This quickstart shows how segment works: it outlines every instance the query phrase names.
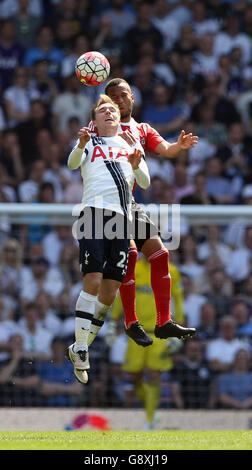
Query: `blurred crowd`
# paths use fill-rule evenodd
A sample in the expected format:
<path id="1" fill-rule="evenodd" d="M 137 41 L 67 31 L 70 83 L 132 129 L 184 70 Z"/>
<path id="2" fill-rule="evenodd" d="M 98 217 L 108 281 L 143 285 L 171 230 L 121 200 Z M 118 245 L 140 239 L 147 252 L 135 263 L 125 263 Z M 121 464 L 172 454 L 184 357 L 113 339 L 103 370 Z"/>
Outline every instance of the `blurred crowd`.
<path id="1" fill-rule="evenodd" d="M 148 153 L 147 160 L 152 180 L 151 188 L 144 192 L 136 189 L 135 197 L 139 203 L 252 205 L 252 1 L 192 0 L 157 0 L 153 2 L 134 0 L 98 0 L 94 3 L 88 0 L 1 0 L 0 7 L 0 202 L 59 203 L 79 203 L 82 195 L 82 180 L 79 172 L 71 172 L 66 165 L 68 155 L 76 140 L 79 128 L 89 123 L 91 106 L 105 87 L 84 87 L 75 76 L 75 62 L 80 55 L 89 50 L 98 50 L 107 56 L 111 65 L 110 78 L 123 77 L 130 83 L 135 97 L 134 116 L 137 120 L 149 122 L 165 139 L 175 142 L 182 128 L 199 136 L 199 141 L 195 148 L 181 152 L 177 159 L 169 160 Z M 106 340 L 106 327 L 102 330 L 90 351 L 92 367 L 89 384 L 83 387 L 75 381 L 71 365 L 64 360 L 65 346 L 73 340 L 75 303 L 82 285 L 78 259 L 78 248 L 73 239 L 70 226 L 51 226 L 31 220 L 25 225 L 15 225 L 0 216 L 0 406 L 55 406 L 88 405 L 92 406 L 139 405 L 137 401 L 128 400 L 129 382 L 122 369 L 127 340 L 123 332 L 122 321 L 118 325 L 119 349 L 109 349 Z M 163 393 L 160 406 L 184 408 L 209 407 L 252 408 L 252 371 L 251 367 L 252 339 L 252 229 L 240 217 L 228 226 L 191 226 L 187 219 L 183 225 L 180 249 L 170 252 L 170 260 L 179 271 L 183 290 L 183 306 L 186 324 L 198 329 L 195 340 L 186 342 L 172 357 L 173 367 L 163 375 Z"/>

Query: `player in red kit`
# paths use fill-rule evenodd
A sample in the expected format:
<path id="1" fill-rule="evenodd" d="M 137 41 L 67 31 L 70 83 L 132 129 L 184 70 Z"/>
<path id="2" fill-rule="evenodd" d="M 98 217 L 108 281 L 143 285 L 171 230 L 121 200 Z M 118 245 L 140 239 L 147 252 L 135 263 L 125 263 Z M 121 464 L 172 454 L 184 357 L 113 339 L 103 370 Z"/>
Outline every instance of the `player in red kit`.
<path id="1" fill-rule="evenodd" d="M 157 314 L 156 326 L 154 332 L 156 337 L 164 339 L 170 337 L 184 338 L 195 334 L 196 329 L 183 327 L 172 320 L 170 310 L 171 288 L 171 279 L 169 271 L 169 253 L 161 239 L 157 228 L 138 204 L 134 201 L 132 205 L 132 211 L 135 219 L 136 233 L 130 247 L 127 271 L 120 288 L 120 293 L 125 315 L 125 333 L 138 344 L 144 346 L 149 346 L 153 342 L 141 326 L 137 318 L 135 300 L 135 267 L 138 257 L 138 251 L 142 252 L 149 260 L 151 267 L 151 284 L 155 299 Z M 129 84 L 123 79 L 115 78 L 108 82 L 105 89 L 105 93 L 118 105 L 121 115 L 121 119 L 119 132 L 130 145 L 139 140 L 145 151 L 150 151 L 168 158 L 176 157 L 182 150 L 194 147 L 198 140 L 198 136 L 193 136 L 192 133 L 186 134 L 182 131 L 176 143 L 169 143 L 154 129 L 148 123 L 137 123 L 132 117 L 134 98 Z M 138 237 L 137 231 L 143 223 L 145 230 L 139 232 L 147 234 L 142 238 Z"/>

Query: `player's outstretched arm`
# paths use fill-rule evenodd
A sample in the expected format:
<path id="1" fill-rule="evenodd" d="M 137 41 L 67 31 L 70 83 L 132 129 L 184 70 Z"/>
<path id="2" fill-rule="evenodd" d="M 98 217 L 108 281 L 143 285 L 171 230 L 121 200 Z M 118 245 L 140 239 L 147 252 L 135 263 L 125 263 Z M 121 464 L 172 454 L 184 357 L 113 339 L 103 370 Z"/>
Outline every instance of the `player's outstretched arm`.
<path id="1" fill-rule="evenodd" d="M 157 145 L 155 149 L 155 153 L 162 155 L 169 158 L 173 158 L 175 157 L 183 150 L 189 149 L 195 147 L 195 146 L 198 142 L 198 136 L 194 136 L 192 133 L 186 134 L 184 130 L 182 130 L 178 138 L 177 142 L 171 143 L 168 142 L 164 140 Z"/>
<path id="2" fill-rule="evenodd" d="M 86 127 L 82 128 L 81 128 L 78 134 L 79 139 L 76 145 L 71 152 L 68 158 L 68 165 L 69 169 L 74 170 L 78 168 L 83 160 L 83 151 L 87 143 L 90 139 L 90 130 Z"/>
<path id="3" fill-rule="evenodd" d="M 141 188 L 146 189 L 149 187 L 150 183 L 150 178 L 149 171 L 147 165 L 145 161 L 142 157 L 142 154 L 140 150 L 136 149 L 132 152 L 133 153 L 129 155 L 128 160 L 131 164 L 135 175 L 137 184 L 141 187 Z"/>

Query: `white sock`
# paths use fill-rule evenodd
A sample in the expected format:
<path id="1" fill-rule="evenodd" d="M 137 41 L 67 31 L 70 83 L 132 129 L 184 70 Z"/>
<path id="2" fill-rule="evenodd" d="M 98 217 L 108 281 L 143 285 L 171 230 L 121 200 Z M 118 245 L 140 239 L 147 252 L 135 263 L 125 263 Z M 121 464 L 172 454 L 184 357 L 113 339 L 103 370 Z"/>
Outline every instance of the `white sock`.
<path id="1" fill-rule="evenodd" d="M 77 300 L 76 305 L 75 330 L 75 339 L 74 352 L 77 352 L 79 350 L 83 350 L 88 351 L 88 339 L 91 322 L 93 318 L 95 311 L 95 307 L 97 299 L 97 296 L 92 295 L 82 290 Z"/>
<path id="2" fill-rule="evenodd" d="M 96 337 L 100 330 L 103 325 L 107 315 L 110 308 L 111 307 L 102 303 L 97 299 L 95 306 L 95 311 L 90 328 L 88 339 L 88 347 L 90 346 Z"/>

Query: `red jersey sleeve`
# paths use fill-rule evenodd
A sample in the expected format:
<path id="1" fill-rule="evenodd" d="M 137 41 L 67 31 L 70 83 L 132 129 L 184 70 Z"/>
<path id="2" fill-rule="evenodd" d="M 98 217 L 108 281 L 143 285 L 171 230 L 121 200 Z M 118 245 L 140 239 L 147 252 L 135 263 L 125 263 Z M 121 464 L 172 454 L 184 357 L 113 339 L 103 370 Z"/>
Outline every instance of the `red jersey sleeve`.
<path id="1" fill-rule="evenodd" d="M 148 151 L 148 150 L 154 152 L 157 145 L 165 140 L 157 131 L 148 124 L 146 123 L 142 123 L 141 125 L 146 138 L 145 145 L 145 150 Z"/>
<path id="2" fill-rule="evenodd" d="M 94 125 L 93 121 L 90 121 L 88 125 L 88 127 L 92 133 L 98 135 L 98 131 L 96 127 Z"/>

